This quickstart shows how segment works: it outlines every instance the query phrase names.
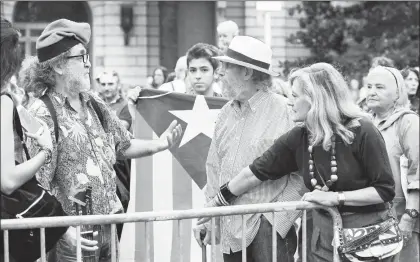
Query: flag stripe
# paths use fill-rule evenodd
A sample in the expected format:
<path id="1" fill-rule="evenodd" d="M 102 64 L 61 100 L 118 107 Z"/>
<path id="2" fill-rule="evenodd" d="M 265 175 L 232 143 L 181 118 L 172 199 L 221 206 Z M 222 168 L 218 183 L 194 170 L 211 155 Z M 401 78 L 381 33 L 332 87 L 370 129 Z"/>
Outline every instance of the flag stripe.
<path id="1" fill-rule="evenodd" d="M 145 157 L 143 158 L 136 159 L 136 191 L 135 212 L 153 211 L 153 159 L 149 157 Z M 146 261 L 146 254 L 145 229 L 144 223 L 136 223 L 135 230 L 135 261 Z M 136 111 L 136 124 L 134 132 L 136 138 L 149 140 L 153 138 L 153 134 L 152 130 L 140 114 Z M 152 260 L 153 262 L 153 227 L 150 227 L 150 234 L 147 236 L 151 247 L 151 252 Z"/>
<path id="2" fill-rule="evenodd" d="M 163 151 L 152 156 L 153 160 L 153 175 L 152 173 L 153 181 L 153 211 L 173 210 L 173 193 L 172 186 L 173 182 L 172 177 L 172 157 L 170 151 Z M 173 233 L 172 221 L 158 221 L 153 223 L 154 255 L 154 261 L 170 261 L 171 257 L 171 253 L 169 252 L 173 236 L 172 231 Z M 158 136 L 154 135 L 154 139 L 158 139 Z"/>
<path id="3" fill-rule="evenodd" d="M 172 186 L 173 190 L 173 210 L 183 210 L 192 208 L 192 197 L 191 178 L 185 170 L 174 157 L 172 160 L 172 170 L 173 182 Z M 181 261 L 179 254 L 180 254 L 179 245 L 179 241 L 182 241 L 183 250 L 181 251 L 183 255 L 182 261 L 190 261 L 190 249 L 191 243 L 190 239 L 191 229 L 191 220 L 182 220 L 182 226 L 181 239 L 178 239 L 178 221 L 173 221 L 172 248 L 172 252 L 171 261 L 176 262 Z"/>

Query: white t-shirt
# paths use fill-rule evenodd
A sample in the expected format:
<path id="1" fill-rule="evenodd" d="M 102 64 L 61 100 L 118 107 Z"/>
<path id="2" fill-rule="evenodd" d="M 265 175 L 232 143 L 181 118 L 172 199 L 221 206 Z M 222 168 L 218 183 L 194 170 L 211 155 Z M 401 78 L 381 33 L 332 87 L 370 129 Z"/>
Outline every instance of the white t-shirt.
<path id="1" fill-rule="evenodd" d="M 184 82 L 184 81 L 176 79 L 176 80 L 166 83 L 162 84 L 158 89 L 160 90 L 167 91 L 173 91 L 181 93 L 186 93 L 186 86 Z"/>

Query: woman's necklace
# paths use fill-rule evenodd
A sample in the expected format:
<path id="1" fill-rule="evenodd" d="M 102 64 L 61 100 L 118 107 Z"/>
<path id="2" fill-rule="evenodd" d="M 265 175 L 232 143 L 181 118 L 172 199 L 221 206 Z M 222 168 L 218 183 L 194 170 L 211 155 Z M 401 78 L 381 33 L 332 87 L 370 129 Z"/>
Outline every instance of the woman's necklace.
<path id="1" fill-rule="evenodd" d="M 324 184 L 325 185 L 321 187 L 318 183 L 318 182 L 314 175 L 315 163 L 313 159 L 313 146 L 308 146 L 309 158 L 309 174 L 311 178 L 311 185 L 316 189 L 321 190 L 327 192 L 333 184 L 335 182 L 338 180 L 337 171 L 337 164 L 335 154 L 336 154 L 335 145 L 335 135 L 333 135 L 331 139 L 331 150 L 330 148 L 331 158 L 330 162 L 331 164 L 331 174 L 330 179 L 325 182 L 321 175 L 319 174 L 320 178 Z"/>

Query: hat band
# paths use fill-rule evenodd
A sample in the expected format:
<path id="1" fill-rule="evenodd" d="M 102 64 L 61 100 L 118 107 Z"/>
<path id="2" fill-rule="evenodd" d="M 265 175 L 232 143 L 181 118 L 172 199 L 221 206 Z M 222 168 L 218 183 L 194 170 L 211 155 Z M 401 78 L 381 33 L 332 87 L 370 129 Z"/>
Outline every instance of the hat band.
<path id="1" fill-rule="evenodd" d="M 257 60 L 256 60 L 238 52 L 228 48 L 226 52 L 226 55 L 236 60 L 250 64 L 254 65 L 255 66 L 269 70 L 270 66 L 270 64 Z"/>
<path id="2" fill-rule="evenodd" d="M 63 39 L 49 46 L 44 47 L 39 49 L 37 49 L 37 55 L 39 62 L 43 62 L 55 57 L 67 51 L 76 45 L 81 43 L 80 41 L 73 37 L 64 37 Z"/>

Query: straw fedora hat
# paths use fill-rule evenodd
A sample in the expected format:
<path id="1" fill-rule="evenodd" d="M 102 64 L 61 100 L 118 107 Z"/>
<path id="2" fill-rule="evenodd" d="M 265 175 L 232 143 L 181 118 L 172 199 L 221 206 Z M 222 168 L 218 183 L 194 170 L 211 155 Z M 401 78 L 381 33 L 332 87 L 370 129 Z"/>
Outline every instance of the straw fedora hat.
<path id="1" fill-rule="evenodd" d="M 271 70 L 272 54 L 272 50 L 268 45 L 261 41 L 255 38 L 248 36 L 235 36 L 232 40 L 224 56 L 219 56 L 213 57 L 220 61 L 240 65 L 249 68 L 274 76 L 278 76 L 279 74 Z"/>

